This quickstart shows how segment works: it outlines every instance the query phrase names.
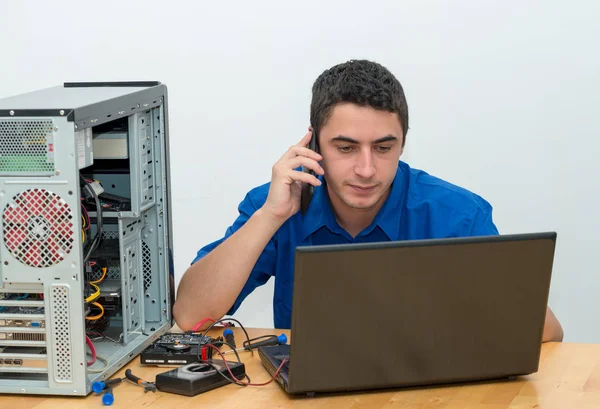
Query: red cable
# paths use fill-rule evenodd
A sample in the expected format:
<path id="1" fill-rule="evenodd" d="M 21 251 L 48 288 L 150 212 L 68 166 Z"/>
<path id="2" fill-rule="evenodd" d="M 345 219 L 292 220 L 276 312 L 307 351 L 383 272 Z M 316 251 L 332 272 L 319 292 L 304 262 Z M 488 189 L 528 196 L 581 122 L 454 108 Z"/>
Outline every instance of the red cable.
<path id="1" fill-rule="evenodd" d="M 92 342 L 88 336 L 86 334 L 86 343 L 90 349 L 92 354 L 92 360 L 87 362 L 88 367 L 89 366 L 93 364 L 96 360 L 97 357 L 95 348 Z"/>
<path id="2" fill-rule="evenodd" d="M 246 382 L 241 381 L 234 376 L 224 356 L 219 349 L 215 346 L 211 344 L 204 345 L 213 349 L 220 355 L 223 360 L 225 366 L 229 373 L 232 380 L 241 385 L 250 386 L 265 386 L 269 384 L 275 380 L 280 371 L 284 365 L 288 360 L 288 358 L 283 359 L 282 362 L 270 380 L 266 382 L 258 384 Z"/>
<path id="3" fill-rule="evenodd" d="M 208 321 L 215 322 L 215 320 L 211 318 L 205 318 L 202 320 L 192 328 L 192 332 L 196 332 L 202 325 Z"/>

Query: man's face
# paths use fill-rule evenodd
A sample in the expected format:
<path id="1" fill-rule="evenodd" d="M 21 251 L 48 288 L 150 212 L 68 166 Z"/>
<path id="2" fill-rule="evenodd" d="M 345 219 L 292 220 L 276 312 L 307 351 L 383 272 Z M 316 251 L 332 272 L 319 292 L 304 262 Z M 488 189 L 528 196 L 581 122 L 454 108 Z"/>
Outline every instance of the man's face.
<path id="1" fill-rule="evenodd" d="M 397 114 L 349 103 L 343 103 L 335 106 L 330 117 L 323 126 L 318 137 L 320 153 L 323 157 L 322 164 L 330 198 L 335 209 L 342 210 L 339 206 L 361 211 L 378 210 L 387 197 L 398 167 L 398 161 L 403 150 L 402 145 L 403 136 L 402 127 Z"/>

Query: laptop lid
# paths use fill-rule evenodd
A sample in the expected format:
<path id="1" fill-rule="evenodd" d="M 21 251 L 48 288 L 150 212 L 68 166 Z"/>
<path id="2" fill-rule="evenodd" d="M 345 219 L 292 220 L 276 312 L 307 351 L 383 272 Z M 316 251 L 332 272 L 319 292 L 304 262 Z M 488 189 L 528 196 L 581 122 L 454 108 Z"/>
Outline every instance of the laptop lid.
<path id="1" fill-rule="evenodd" d="M 554 255 L 556 232 L 527 234 L 378 243 L 297 247 L 296 251 L 288 389 L 289 393 L 357 390 L 490 379 L 537 372 Z"/>

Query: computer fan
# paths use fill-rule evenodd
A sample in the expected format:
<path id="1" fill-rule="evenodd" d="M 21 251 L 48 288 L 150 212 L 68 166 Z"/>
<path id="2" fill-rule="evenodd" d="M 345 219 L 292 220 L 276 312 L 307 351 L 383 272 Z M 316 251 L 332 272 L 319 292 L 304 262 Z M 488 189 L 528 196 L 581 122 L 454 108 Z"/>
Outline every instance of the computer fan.
<path id="1" fill-rule="evenodd" d="M 73 212 L 66 202 L 57 195 L 45 189 L 29 189 L 14 196 L 6 206 L 4 210 L 2 219 L 5 245 L 11 254 L 20 262 L 31 267 L 44 268 L 61 262 L 72 249 L 74 242 L 73 235 L 74 229 Z"/>

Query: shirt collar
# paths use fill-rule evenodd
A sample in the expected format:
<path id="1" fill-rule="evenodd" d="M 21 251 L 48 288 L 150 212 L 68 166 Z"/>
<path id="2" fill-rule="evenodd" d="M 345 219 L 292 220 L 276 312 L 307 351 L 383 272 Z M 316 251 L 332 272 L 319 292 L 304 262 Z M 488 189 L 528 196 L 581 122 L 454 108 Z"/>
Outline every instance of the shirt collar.
<path id="1" fill-rule="evenodd" d="M 400 162 L 388 197 L 374 219 L 374 221 L 358 235 L 369 235 L 377 226 L 388 236 L 389 240 L 394 241 L 399 239 L 400 221 L 404 200 L 406 180 L 406 171 Z M 304 216 L 302 230 L 302 241 L 322 227 L 327 227 L 332 233 L 339 234 L 345 233 L 336 221 L 327 192 L 326 184 L 322 176 L 317 177 L 322 181 L 322 185 L 314 187 L 313 197 L 305 215 Z"/>
<path id="2" fill-rule="evenodd" d="M 336 221 L 327 192 L 326 183 L 322 176 L 318 176 L 318 179 L 323 183 L 319 186 L 315 186 L 313 192 L 313 196 L 305 215 L 304 216 L 302 230 L 302 239 L 303 241 L 309 236 L 323 227 L 327 227 L 332 232 L 342 234 L 342 229 Z"/>

